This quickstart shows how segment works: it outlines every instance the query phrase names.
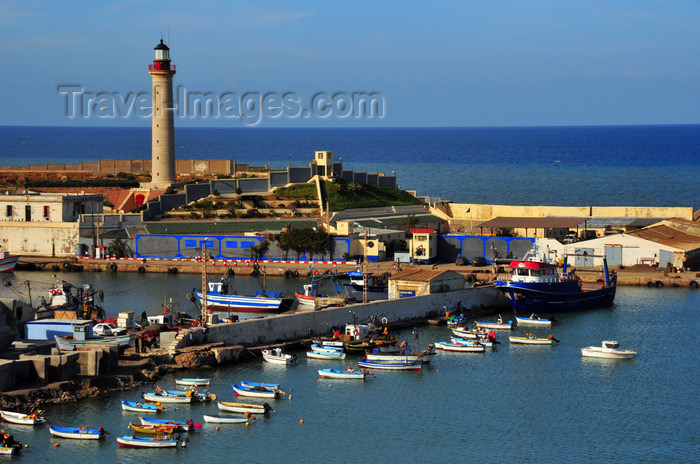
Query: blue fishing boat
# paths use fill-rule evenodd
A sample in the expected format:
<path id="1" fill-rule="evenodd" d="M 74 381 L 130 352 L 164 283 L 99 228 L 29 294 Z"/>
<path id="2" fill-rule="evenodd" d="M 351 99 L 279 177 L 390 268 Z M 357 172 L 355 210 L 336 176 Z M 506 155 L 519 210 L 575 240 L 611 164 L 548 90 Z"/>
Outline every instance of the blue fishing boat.
<path id="1" fill-rule="evenodd" d="M 155 404 L 138 402 L 126 401 L 121 401 L 122 409 L 126 411 L 138 412 L 147 413 L 157 413 L 165 409 L 158 403 Z"/>
<path id="2" fill-rule="evenodd" d="M 250 296 L 239 295 L 234 292 L 231 284 L 229 284 L 227 279 L 221 279 L 221 282 L 209 282 L 207 294 L 207 309 L 215 311 L 246 312 L 283 312 L 289 310 L 295 301 L 295 298 L 284 298 L 280 292 L 266 291 L 256 291 L 254 295 Z M 201 305 L 203 298 L 202 291 L 193 288 L 193 292 Z"/>
<path id="3" fill-rule="evenodd" d="M 95 440 L 103 438 L 105 434 L 105 430 L 101 427 L 97 429 L 86 427 L 65 427 L 51 426 L 49 429 L 51 435 L 55 437 L 86 440 L 90 439 Z"/>
<path id="4" fill-rule="evenodd" d="M 566 259 L 564 259 L 564 265 L 560 276 L 556 265 L 542 261 L 528 260 L 510 260 L 510 267 L 513 272 L 509 280 L 497 280 L 497 288 L 504 293 L 515 313 L 530 314 L 537 312 L 547 312 L 552 313 L 587 309 L 612 305 L 615 297 L 617 280 L 615 275 L 608 272 L 607 262 L 603 258 L 605 281 L 588 284 L 583 284 L 575 274 L 566 272 Z"/>

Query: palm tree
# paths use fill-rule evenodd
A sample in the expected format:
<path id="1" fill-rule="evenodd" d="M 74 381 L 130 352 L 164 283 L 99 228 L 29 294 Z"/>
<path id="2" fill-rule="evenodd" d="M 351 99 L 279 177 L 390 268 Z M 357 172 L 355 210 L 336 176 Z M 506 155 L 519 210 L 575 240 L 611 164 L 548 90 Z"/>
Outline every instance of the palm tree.
<path id="1" fill-rule="evenodd" d="M 108 248 L 110 254 L 116 254 L 118 258 L 129 257 L 129 252 L 127 244 L 123 242 L 120 238 L 116 238 L 111 242 L 109 243 Z"/>

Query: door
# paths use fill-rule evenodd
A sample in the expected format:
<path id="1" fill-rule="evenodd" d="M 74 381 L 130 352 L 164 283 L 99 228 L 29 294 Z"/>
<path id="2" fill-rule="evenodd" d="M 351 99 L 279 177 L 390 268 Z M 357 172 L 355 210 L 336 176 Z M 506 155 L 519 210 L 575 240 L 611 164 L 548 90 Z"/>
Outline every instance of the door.
<path id="1" fill-rule="evenodd" d="M 32 206 L 29 205 L 25 206 L 25 221 L 31 221 L 31 207 Z"/>
<path id="2" fill-rule="evenodd" d="M 668 251 L 664 250 L 660 250 L 659 253 L 659 268 L 666 268 L 669 263 L 673 264 L 673 252 Z"/>
<path id="3" fill-rule="evenodd" d="M 608 265 L 613 266 L 618 266 L 622 265 L 622 246 L 605 246 L 605 255 Z"/>
<path id="4" fill-rule="evenodd" d="M 576 267 L 593 267 L 594 264 L 592 256 L 594 250 L 590 248 L 576 248 L 575 251 L 576 256 L 575 263 Z"/>

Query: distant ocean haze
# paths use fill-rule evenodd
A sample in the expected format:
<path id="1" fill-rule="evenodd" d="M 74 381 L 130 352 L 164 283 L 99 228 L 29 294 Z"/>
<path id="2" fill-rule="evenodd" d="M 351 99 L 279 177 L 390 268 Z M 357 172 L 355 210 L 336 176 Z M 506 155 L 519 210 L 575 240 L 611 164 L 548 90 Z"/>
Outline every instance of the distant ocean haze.
<path id="1" fill-rule="evenodd" d="M 547 205 L 700 206 L 696 172 L 700 162 L 700 125 L 683 126 L 528 127 L 506 128 L 198 128 L 175 127 L 176 155 L 179 159 L 231 159 L 253 165 L 269 164 L 272 169 L 309 164 L 316 150 L 333 150 L 336 161 L 342 158 L 344 167 L 358 171 L 396 173 L 401 187 L 423 195 L 461 203 Z M 0 127 L 0 166 L 54 163 L 72 163 L 102 159 L 150 159 L 151 128 L 43 127 L 6 127 Z"/>

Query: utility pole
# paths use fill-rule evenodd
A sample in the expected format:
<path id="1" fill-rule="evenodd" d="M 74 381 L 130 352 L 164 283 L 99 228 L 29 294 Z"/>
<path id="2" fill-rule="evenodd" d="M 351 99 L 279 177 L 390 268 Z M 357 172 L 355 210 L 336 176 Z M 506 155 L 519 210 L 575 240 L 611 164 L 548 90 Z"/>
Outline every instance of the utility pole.
<path id="1" fill-rule="evenodd" d="M 365 227 L 364 236 L 364 245 L 363 249 L 364 253 L 363 258 L 363 302 L 366 303 L 368 302 L 368 285 L 369 281 L 368 276 L 367 257 L 368 257 L 367 251 L 368 243 L 368 231 Z"/>
<path id="2" fill-rule="evenodd" d="M 206 263 L 207 259 L 206 252 L 206 241 L 203 241 L 202 244 L 202 282 L 202 305 L 200 317 L 202 324 L 204 324 L 206 319 L 207 301 L 207 291 L 208 293 L 207 284 L 207 274 Z"/>

